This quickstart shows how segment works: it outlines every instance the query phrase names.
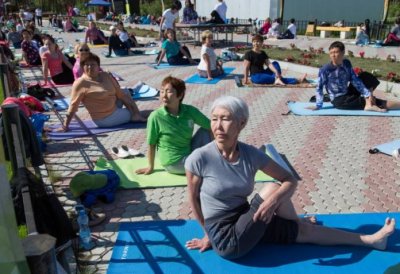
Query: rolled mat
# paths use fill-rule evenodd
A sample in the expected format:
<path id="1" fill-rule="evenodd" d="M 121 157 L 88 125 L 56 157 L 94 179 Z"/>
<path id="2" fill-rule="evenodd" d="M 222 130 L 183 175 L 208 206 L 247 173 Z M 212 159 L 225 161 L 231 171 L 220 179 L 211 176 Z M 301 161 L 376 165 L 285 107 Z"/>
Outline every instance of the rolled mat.
<path id="1" fill-rule="evenodd" d="M 383 251 L 369 249 L 365 247 L 345 246 L 321 246 L 309 244 L 302 244 L 282 245 L 261 243 L 243 257 L 235 260 L 222 259 L 215 251 L 209 250 L 201 253 L 197 250 L 188 250 L 185 246 L 186 242 L 194 238 L 202 238 L 204 234 L 203 230 L 196 220 L 169 220 L 167 221 L 143 221 L 120 224 L 118 236 L 113 251 L 108 268 L 107 274 L 132 273 L 214 273 L 257 274 L 261 273 L 278 274 L 288 273 L 305 274 L 326 274 L 349 273 L 354 274 L 377 273 L 400 273 L 400 232 L 398 228 L 388 239 L 387 250 Z M 400 219 L 400 213 L 363 213 L 359 214 L 339 214 L 317 215 L 317 220 L 325 226 L 339 228 L 354 232 L 371 234 L 383 226 L 386 217 Z"/>
<path id="2" fill-rule="evenodd" d="M 400 149 L 400 140 L 395 140 L 390 142 L 378 145 L 372 148 L 369 152 L 372 154 L 379 153 L 379 152 L 382 153 L 392 156 L 394 151 Z"/>
<path id="3" fill-rule="evenodd" d="M 301 102 L 288 102 L 288 106 L 290 111 L 294 114 L 304 116 L 390 116 L 400 116 L 400 110 L 390 110 L 386 112 L 365 111 L 363 110 L 343 110 L 334 108 L 331 103 L 324 103 L 323 108 L 318 110 L 311 110 L 306 108 L 308 107 L 315 106 L 315 103 Z"/>

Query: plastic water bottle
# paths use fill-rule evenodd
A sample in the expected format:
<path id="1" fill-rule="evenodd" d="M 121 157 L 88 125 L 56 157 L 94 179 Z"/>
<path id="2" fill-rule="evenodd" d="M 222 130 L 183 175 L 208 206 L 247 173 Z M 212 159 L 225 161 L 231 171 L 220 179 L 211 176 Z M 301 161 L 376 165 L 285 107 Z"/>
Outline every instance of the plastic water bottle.
<path id="1" fill-rule="evenodd" d="M 20 80 L 21 86 L 21 92 L 26 94 L 27 92 L 27 88 L 25 80 L 23 75 L 21 71 L 18 74 Z"/>
<path id="2" fill-rule="evenodd" d="M 79 234 L 81 245 L 82 246 L 84 250 L 90 250 L 92 246 L 91 237 L 91 232 L 88 224 L 89 220 L 87 215 L 84 209 L 79 211 L 79 215 L 78 216 L 77 221 L 79 225 Z"/>

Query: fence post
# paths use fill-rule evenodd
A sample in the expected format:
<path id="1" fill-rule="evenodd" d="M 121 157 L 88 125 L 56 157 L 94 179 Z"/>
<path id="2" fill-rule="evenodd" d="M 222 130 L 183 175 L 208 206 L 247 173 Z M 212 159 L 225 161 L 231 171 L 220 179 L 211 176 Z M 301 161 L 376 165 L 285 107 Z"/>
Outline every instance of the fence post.
<path id="1" fill-rule="evenodd" d="M 3 91 L 3 97 L 4 99 L 11 96 L 11 94 L 8 79 L 8 64 L 4 63 L 0 63 L 0 83 L 2 87 Z"/>
<path id="2" fill-rule="evenodd" d="M 5 134 L 7 145 L 8 154 L 10 159 L 13 174 L 17 174 L 17 170 L 21 167 L 25 167 L 25 163 L 26 159 L 25 154 L 25 150 L 22 135 L 19 113 L 19 107 L 15 104 L 11 104 L 2 106 L 3 120 Z"/>

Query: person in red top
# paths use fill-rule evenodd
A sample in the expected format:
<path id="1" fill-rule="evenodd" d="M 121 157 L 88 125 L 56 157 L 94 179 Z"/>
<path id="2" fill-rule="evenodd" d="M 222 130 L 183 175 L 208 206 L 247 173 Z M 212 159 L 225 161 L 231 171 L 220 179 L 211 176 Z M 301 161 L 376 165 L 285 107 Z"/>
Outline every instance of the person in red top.
<path id="1" fill-rule="evenodd" d="M 264 35 L 266 35 L 271 27 L 271 19 L 269 18 L 267 18 L 264 23 L 260 30 L 259 29 L 259 34 Z"/>
<path id="2" fill-rule="evenodd" d="M 44 52 L 42 56 L 43 71 L 44 79 L 44 85 L 46 85 L 48 80 L 48 72 L 50 72 L 51 78 L 54 83 L 59 85 L 68 84 L 72 84 L 74 81 L 74 77 L 72 71 L 73 66 L 68 60 L 66 56 L 63 55 L 58 46 L 55 42 L 53 37 L 48 36 L 44 43 L 48 47 L 48 51 Z"/>
<path id="3" fill-rule="evenodd" d="M 88 43 L 88 40 L 91 44 L 95 45 L 102 44 L 107 44 L 108 41 L 107 40 L 102 32 L 96 27 L 96 23 L 92 21 L 90 21 L 89 24 L 89 26 L 86 32 L 85 39 L 85 43 Z"/>

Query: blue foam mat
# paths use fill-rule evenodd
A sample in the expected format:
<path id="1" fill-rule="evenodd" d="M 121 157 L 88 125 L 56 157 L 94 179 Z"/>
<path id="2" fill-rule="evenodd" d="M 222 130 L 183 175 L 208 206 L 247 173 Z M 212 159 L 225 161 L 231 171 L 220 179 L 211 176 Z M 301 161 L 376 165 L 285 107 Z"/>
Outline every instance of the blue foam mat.
<path id="1" fill-rule="evenodd" d="M 375 153 L 379 152 L 392 156 L 393 151 L 397 149 L 400 149 L 400 140 L 395 140 L 393 141 L 375 146 L 372 150 L 371 148 L 371 153 Z"/>
<path id="2" fill-rule="evenodd" d="M 311 106 L 315 106 L 315 103 L 297 102 L 288 102 L 289 109 L 293 114 L 305 116 L 400 116 L 400 110 L 390 110 L 384 113 L 380 112 L 369 111 L 359 110 L 342 110 L 334 108 L 331 103 L 324 103 L 323 108 L 319 110 L 310 110 L 305 108 Z"/>
<path id="3" fill-rule="evenodd" d="M 196 66 L 197 64 L 180 65 L 171 65 L 167 63 L 160 63 L 160 65 L 155 64 L 153 63 L 154 64 L 149 64 L 147 65 L 155 69 L 165 69 L 172 68 L 185 67 Z"/>
<path id="4" fill-rule="evenodd" d="M 195 237 L 203 237 L 203 232 L 197 221 L 176 220 L 174 221 L 149 221 L 130 223 L 121 223 L 118 236 L 109 265 L 107 274 L 128 273 L 219 273 L 269 273 L 274 274 L 287 273 L 306 274 L 315 273 L 333 274 L 342 273 L 360 274 L 371 273 L 383 273 L 389 268 L 395 266 L 400 268 L 400 232 L 398 228 L 389 239 L 387 251 L 380 251 L 359 247 L 339 246 L 331 247 L 301 244 L 289 245 L 266 245 L 261 244 L 243 258 L 235 261 L 229 261 L 221 258 L 212 250 L 201 253 L 196 250 L 186 250 L 185 242 Z M 400 220 L 400 213 L 363 213 L 361 214 L 344 214 L 318 215 L 317 219 L 325 225 L 365 233 L 372 233 L 379 229 L 383 224 L 386 217 L 393 217 Z"/>
<path id="5" fill-rule="evenodd" d="M 207 78 L 203 78 L 198 75 L 198 73 L 195 74 L 185 80 L 186 83 L 195 84 L 215 84 L 219 82 L 220 80 L 224 78 L 234 70 L 236 69 L 233 67 L 225 67 L 224 70 L 224 74 L 220 75 L 221 76 L 216 77 L 209 81 Z"/>
<path id="6" fill-rule="evenodd" d="M 72 100 L 69 98 L 59 98 L 61 99 L 56 99 L 52 101 L 56 104 L 54 106 L 57 111 L 60 111 L 68 109 L 68 108 L 70 104 L 70 100 Z"/>

